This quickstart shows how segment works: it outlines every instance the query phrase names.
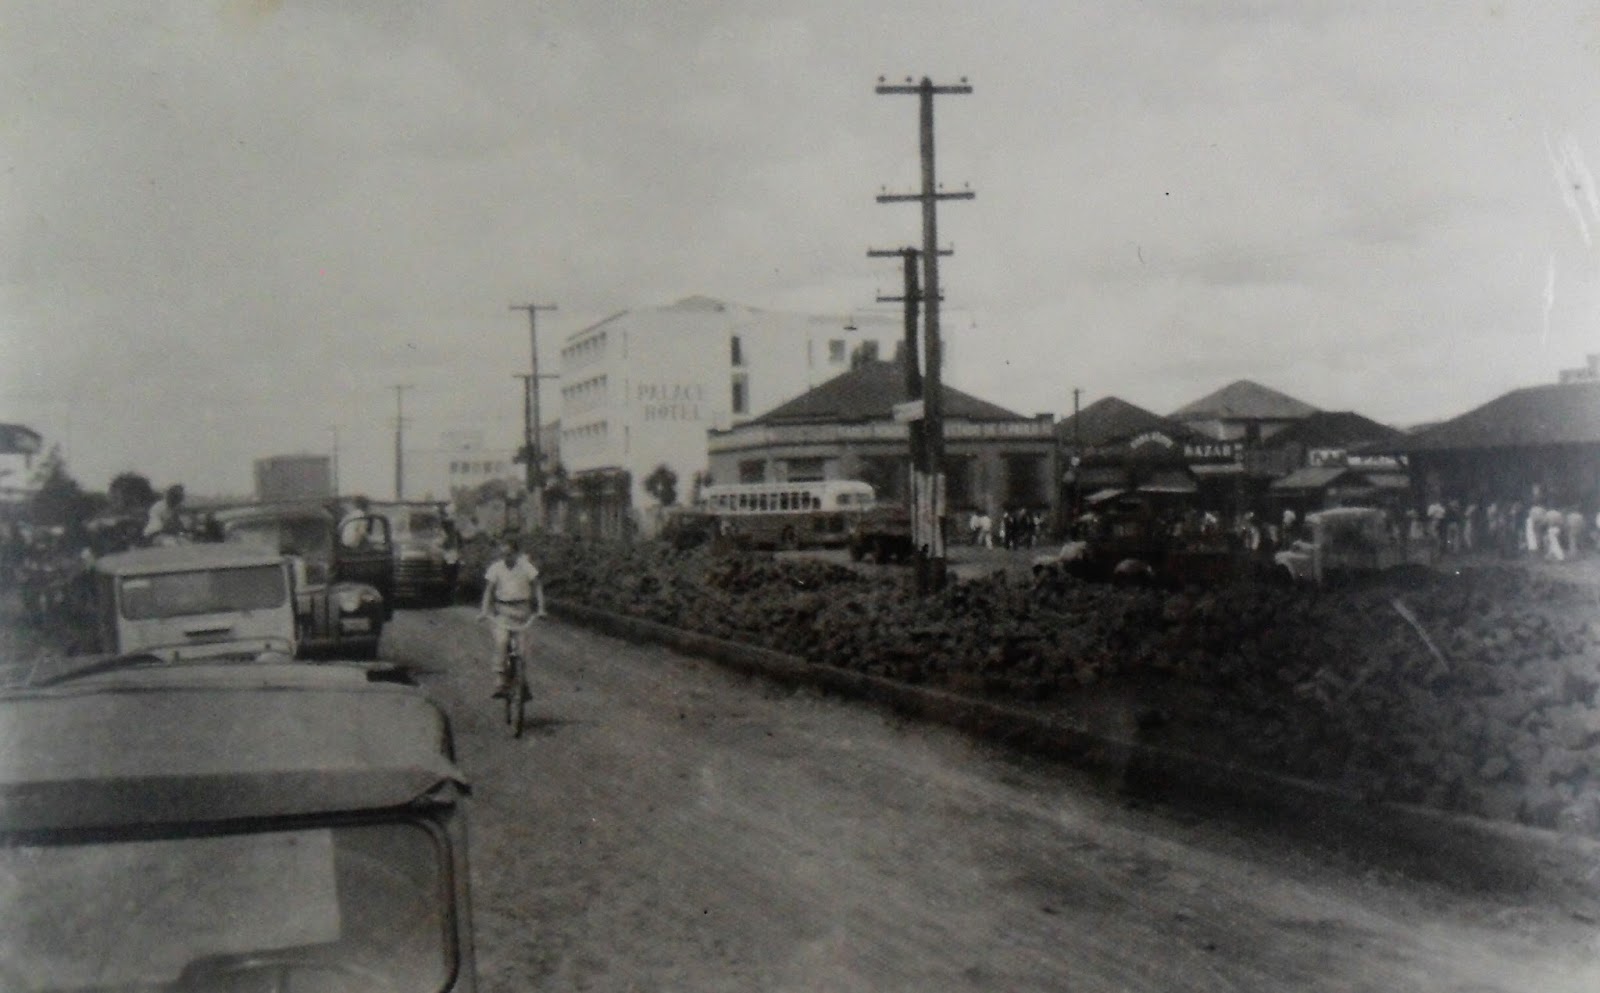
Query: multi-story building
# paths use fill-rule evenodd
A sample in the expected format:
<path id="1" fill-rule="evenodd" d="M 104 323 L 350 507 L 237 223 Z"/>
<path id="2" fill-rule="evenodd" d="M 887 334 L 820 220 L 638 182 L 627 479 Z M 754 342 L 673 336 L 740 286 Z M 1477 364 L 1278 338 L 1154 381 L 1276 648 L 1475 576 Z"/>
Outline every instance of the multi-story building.
<path id="1" fill-rule="evenodd" d="M 4 423 L 0 425 L 0 504 L 22 504 L 37 493 L 49 464 L 42 455 L 43 449 L 42 438 L 36 431 L 22 424 Z"/>
<path id="2" fill-rule="evenodd" d="M 592 533 L 618 534 L 633 520 L 632 509 L 655 506 L 643 483 L 658 466 L 665 465 L 677 476 L 680 499 L 688 496 L 693 478 L 708 467 L 707 431 L 732 428 L 851 368 L 852 358 L 892 355 L 901 331 L 900 319 L 889 314 L 852 318 L 766 311 L 692 296 L 671 305 L 621 312 L 569 336 L 561 351 L 559 447 L 562 461 L 571 478 L 571 526 Z"/>

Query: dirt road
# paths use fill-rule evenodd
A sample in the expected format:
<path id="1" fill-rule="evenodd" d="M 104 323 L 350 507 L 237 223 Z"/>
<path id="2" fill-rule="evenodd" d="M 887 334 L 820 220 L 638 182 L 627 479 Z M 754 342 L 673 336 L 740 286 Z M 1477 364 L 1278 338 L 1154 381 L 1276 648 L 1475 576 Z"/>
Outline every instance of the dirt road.
<path id="1" fill-rule="evenodd" d="M 552 621 L 537 631 L 543 651 L 533 674 L 533 733 L 513 742 L 488 698 L 487 636 L 467 608 L 400 613 L 385 638 L 385 656 L 412 663 L 455 718 L 462 761 L 474 782 L 474 885 L 480 973 L 486 990 L 811 991 L 904 990 L 1109 991 L 1600 991 L 1600 923 L 1534 898 L 1459 894 L 1296 846 L 1215 818 L 1126 804 L 1067 771 L 1017 760 L 945 732 L 901 724 L 860 706 L 768 688 L 660 649 L 635 647 Z"/>

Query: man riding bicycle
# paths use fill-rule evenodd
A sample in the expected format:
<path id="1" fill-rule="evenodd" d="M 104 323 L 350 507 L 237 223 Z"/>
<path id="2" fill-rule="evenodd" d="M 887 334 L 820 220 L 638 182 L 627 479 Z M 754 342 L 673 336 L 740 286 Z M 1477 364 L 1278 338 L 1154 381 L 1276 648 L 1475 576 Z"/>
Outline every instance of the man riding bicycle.
<path id="1" fill-rule="evenodd" d="M 492 621 L 493 653 L 491 666 L 497 677 L 497 686 L 493 698 L 504 698 L 510 691 L 510 675 L 507 670 L 506 651 L 512 628 L 524 628 L 532 618 L 546 616 L 545 599 L 539 571 L 522 551 L 515 537 L 506 540 L 500 548 L 501 556 L 490 564 L 485 575 L 485 584 L 479 619 Z M 525 641 L 522 647 L 523 658 L 528 655 Z"/>

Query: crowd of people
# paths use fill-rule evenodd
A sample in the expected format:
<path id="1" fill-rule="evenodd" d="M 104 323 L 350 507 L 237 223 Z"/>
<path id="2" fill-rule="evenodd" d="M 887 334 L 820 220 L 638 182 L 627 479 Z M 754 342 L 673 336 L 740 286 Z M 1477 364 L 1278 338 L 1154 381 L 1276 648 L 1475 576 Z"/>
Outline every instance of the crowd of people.
<path id="1" fill-rule="evenodd" d="M 1546 500 L 1536 490 L 1525 505 L 1521 500 L 1479 502 L 1437 498 L 1421 510 L 1408 511 L 1405 523 L 1406 539 L 1431 541 L 1441 555 L 1488 552 L 1508 557 L 1537 557 L 1552 561 L 1564 561 L 1600 551 L 1600 511 L 1590 515 L 1569 503 Z"/>
<path id="2" fill-rule="evenodd" d="M 1014 507 L 1005 511 L 997 521 L 985 511 L 973 511 L 968 517 L 966 535 L 968 542 L 973 546 L 989 548 L 999 547 L 1009 549 L 1033 547 L 1040 541 L 1048 538 L 1045 514 L 1043 510 Z"/>

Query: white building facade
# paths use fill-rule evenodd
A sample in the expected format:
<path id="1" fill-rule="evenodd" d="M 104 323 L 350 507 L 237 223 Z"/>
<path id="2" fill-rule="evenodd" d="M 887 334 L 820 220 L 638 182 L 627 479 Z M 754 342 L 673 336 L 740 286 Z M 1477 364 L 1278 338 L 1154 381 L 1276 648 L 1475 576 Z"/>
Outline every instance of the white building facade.
<path id="1" fill-rule="evenodd" d="M 687 501 L 694 476 L 708 468 L 707 431 L 734 427 L 849 369 L 854 355 L 892 356 L 903 330 L 899 318 L 891 315 L 849 316 L 807 315 L 760 310 L 701 297 L 691 297 L 665 307 L 625 311 L 571 335 L 561 349 L 559 442 L 562 462 L 573 479 L 574 500 L 604 506 L 576 507 L 578 527 L 605 534 L 622 525 L 625 506 L 647 511 L 642 524 L 649 528 L 648 511 L 657 505 L 643 484 L 660 464 L 677 474 L 679 503 Z"/>

